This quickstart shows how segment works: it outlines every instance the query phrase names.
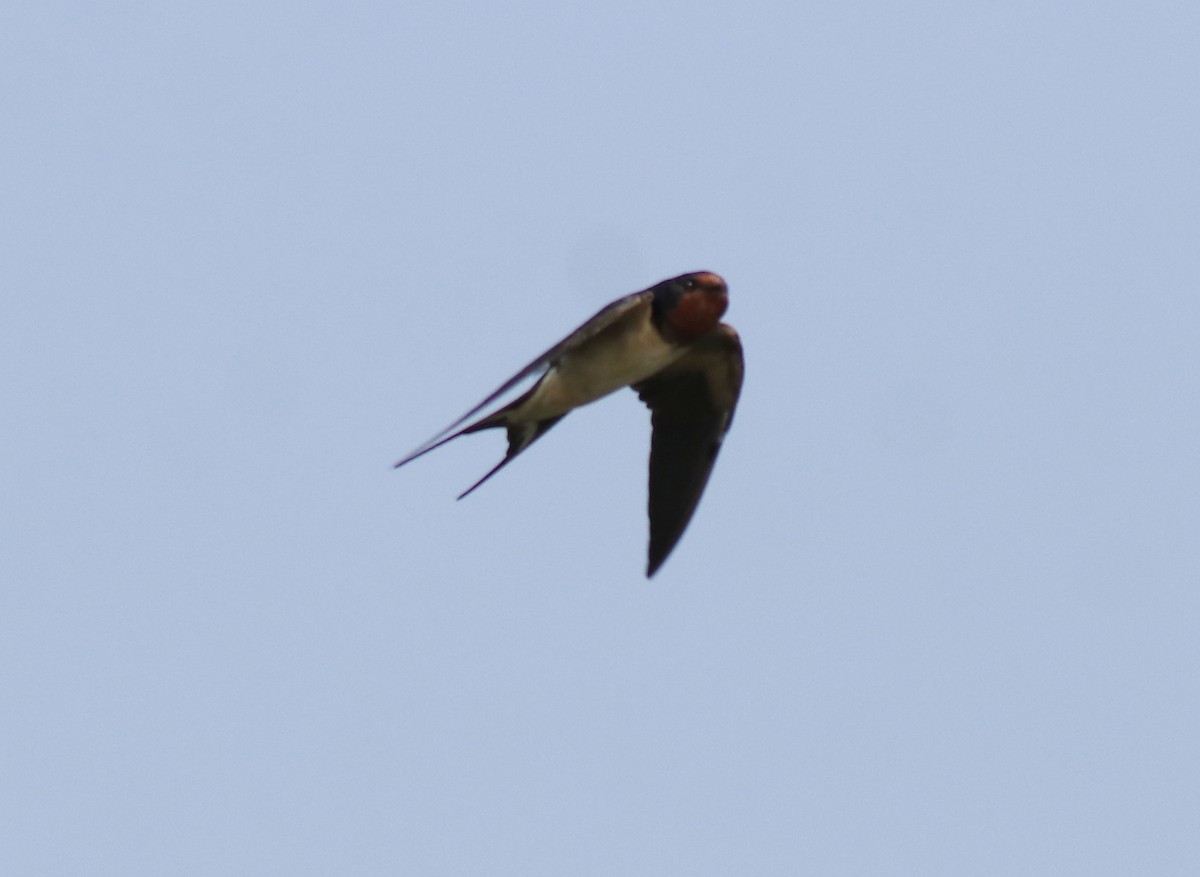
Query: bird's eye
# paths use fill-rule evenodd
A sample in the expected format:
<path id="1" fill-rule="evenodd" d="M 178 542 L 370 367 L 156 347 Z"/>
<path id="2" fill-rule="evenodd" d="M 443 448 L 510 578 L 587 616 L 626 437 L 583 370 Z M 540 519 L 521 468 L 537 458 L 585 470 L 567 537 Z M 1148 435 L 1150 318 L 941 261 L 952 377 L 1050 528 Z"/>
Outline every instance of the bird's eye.
<path id="1" fill-rule="evenodd" d="M 693 290 L 697 288 L 699 284 L 697 280 L 693 278 L 690 278 L 684 281 L 683 286 L 685 290 Z"/>

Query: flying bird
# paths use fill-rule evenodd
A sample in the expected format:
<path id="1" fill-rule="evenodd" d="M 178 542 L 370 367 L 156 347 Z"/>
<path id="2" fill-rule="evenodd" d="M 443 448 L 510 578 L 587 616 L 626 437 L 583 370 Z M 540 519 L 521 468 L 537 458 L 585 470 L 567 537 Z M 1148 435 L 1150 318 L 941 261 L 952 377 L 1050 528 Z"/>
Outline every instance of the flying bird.
<path id="1" fill-rule="evenodd" d="M 702 495 L 724 437 L 730 426 L 743 381 L 743 359 L 740 341 L 734 329 L 720 320 L 728 305 L 728 285 L 718 274 L 704 271 L 681 275 L 610 303 L 562 340 L 528 364 L 472 409 L 395 465 L 396 469 L 462 435 L 495 428 L 506 429 L 509 449 L 498 464 L 457 498 L 461 499 L 485 483 L 572 410 L 629 385 L 651 410 L 652 433 L 649 469 L 649 551 L 646 576 L 653 576 L 672 551 L 687 526 Z M 528 391 L 510 403 L 465 426 L 461 426 L 524 379 L 540 372 L 540 377 Z"/>

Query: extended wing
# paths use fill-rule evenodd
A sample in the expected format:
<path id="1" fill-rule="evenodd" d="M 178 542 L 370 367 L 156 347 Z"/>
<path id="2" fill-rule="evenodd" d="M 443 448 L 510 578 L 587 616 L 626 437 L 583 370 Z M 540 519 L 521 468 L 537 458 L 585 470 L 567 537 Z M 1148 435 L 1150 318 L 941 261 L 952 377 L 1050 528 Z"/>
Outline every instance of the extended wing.
<path id="1" fill-rule="evenodd" d="M 688 353 L 658 374 L 633 386 L 652 413 L 652 442 L 649 470 L 649 506 L 650 538 L 647 577 L 652 576 L 664 562 L 686 529 L 704 490 L 723 439 L 730 426 L 742 384 L 744 370 L 742 348 L 736 331 L 721 323 L 712 332 L 692 344 Z"/>
<path id="2" fill-rule="evenodd" d="M 407 456 L 393 465 L 397 468 L 421 456 L 463 432 L 443 438 L 528 377 L 555 364 L 560 358 L 590 338 L 598 334 L 639 306 L 649 303 L 654 296 L 650 290 L 628 295 L 607 305 L 566 337 L 530 362 L 474 407 Z"/>

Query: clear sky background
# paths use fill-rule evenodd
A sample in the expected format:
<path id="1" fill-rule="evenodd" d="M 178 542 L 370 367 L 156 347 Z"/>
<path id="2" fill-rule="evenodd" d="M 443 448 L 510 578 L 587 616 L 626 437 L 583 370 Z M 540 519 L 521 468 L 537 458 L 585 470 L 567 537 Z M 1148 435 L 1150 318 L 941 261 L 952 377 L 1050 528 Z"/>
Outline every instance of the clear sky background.
<path id="1" fill-rule="evenodd" d="M 415 3 L 15 3 L 0 16 L 0 529 L 0 871 L 6 874 L 821 875 L 1196 875 L 1200 861 L 1200 7 L 1194 2 L 492 3 L 420 0 Z M 748 364 L 739 414 L 693 525 L 656 579 L 645 580 L 647 413 L 629 391 L 577 412 L 468 501 L 453 500 L 502 455 L 498 434 L 467 437 L 396 473 L 390 466 L 609 300 L 688 270 L 723 273 Z"/>

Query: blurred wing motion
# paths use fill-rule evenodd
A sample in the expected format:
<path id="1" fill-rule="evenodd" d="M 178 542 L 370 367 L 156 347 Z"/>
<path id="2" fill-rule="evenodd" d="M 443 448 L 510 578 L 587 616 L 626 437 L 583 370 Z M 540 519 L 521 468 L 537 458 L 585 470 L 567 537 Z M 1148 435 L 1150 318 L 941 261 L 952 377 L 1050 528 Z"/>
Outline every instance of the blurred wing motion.
<path id="1" fill-rule="evenodd" d="M 652 412 L 652 443 L 649 468 L 649 501 L 650 541 L 647 575 L 651 577 L 671 553 L 687 526 L 704 490 L 725 435 L 730 426 L 740 392 L 744 370 L 742 348 L 736 332 L 724 323 L 695 343 L 684 357 L 650 378 L 632 386 Z"/>

